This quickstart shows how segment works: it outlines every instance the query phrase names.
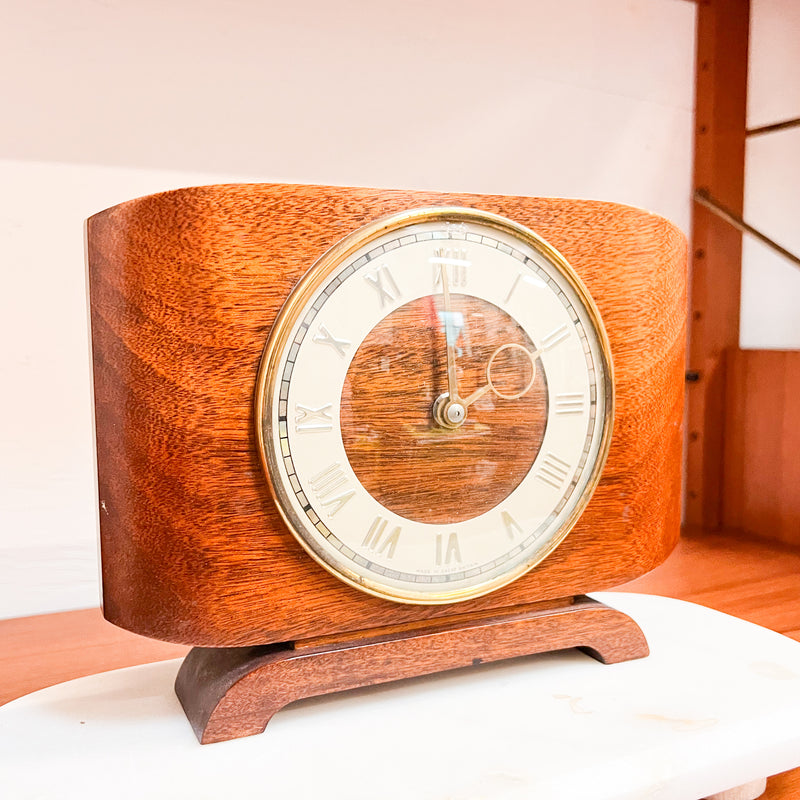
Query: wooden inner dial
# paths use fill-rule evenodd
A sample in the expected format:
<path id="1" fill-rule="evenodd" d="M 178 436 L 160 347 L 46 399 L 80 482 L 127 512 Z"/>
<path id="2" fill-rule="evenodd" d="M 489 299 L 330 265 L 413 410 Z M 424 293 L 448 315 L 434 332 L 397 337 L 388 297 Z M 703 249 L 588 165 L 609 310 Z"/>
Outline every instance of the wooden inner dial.
<path id="1" fill-rule="evenodd" d="M 532 467 L 544 436 L 547 417 L 547 383 L 539 358 L 534 367 L 528 355 L 537 349 L 517 322 L 492 304 L 471 296 L 452 294 L 449 333 L 455 345 L 459 395 L 464 399 L 487 384 L 487 367 L 492 359 L 491 378 L 495 391 L 488 391 L 467 408 L 467 418 L 461 426 L 450 430 L 434 422 L 431 410 L 436 399 L 448 391 L 446 337 L 442 295 L 433 295 L 410 302 L 384 318 L 362 342 L 348 370 L 342 394 L 341 425 L 344 444 L 352 468 L 364 487 L 385 507 L 406 518 L 427 523 L 453 523 L 469 519 L 492 509 L 514 490 Z"/>

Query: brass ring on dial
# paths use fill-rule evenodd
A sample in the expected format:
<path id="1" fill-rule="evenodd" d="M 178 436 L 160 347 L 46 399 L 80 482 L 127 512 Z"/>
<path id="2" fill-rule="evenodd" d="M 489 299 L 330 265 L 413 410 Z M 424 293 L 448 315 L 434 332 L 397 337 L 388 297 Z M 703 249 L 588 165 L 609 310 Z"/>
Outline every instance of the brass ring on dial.
<path id="1" fill-rule="evenodd" d="M 262 356 L 255 391 L 255 426 L 259 452 L 275 503 L 291 533 L 316 562 L 345 583 L 378 597 L 404 603 L 443 604 L 480 596 L 520 578 L 553 552 L 574 526 L 598 484 L 611 440 L 614 398 L 611 350 L 596 305 L 574 270 L 557 250 L 526 227 L 494 214 L 464 207 L 414 209 L 372 222 L 333 245 L 302 277 L 276 318 Z M 543 341 L 538 353 L 548 398 L 543 434 L 535 441 L 513 432 L 509 440 L 530 454 L 521 475 L 493 499 L 493 479 L 479 476 L 504 467 L 501 454 L 489 462 L 470 460 L 470 448 L 492 442 L 492 420 L 470 412 L 467 423 L 446 431 L 430 420 L 430 409 L 445 383 L 425 402 L 425 423 L 408 423 L 418 447 L 463 447 L 463 467 L 474 478 L 470 491 L 491 493 L 476 516 L 432 521 L 390 508 L 364 487 L 343 444 L 341 388 L 348 379 L 347 368 L 367 336 L 397 314 L 439 294 L 430 265 L 475 264 L 465 289 L 460 282 L 450 301 L 487 304 L 520 330 L 520 342 L 478 342 L 493 349 L 482 357 L 490 384 L 493 359 L 504 349 L 517 346 L 532 355 L 521 341 Z M 431 468 L 409 470 L 424 492 L 447 488 L 447 480 L 431 478 Z M 506 398 L 526 402 L 539 373 L 534 362 L 532 379 L 523 392 Z M 390 465 L 414 453 L 384 452 Z M 351 439 L 369 435 L 347 428 Z M 406 382 L 422 381 L 422 373 L 413 373 Z M 441 335 L 433 322 L 428 335 Z M 468 249 L 478 261 L 461 256 Z M 528 308 L 539 305 L 538 317 Z"/>

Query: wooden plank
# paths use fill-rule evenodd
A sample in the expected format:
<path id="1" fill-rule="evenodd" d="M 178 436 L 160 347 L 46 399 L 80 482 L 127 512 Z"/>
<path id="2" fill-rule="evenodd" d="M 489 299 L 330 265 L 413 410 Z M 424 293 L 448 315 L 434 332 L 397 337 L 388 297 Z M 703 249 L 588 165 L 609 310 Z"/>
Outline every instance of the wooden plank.
<path id="1" fill-rule="evenodd" d="M 687 406 L 688 428 L 686 522 L 715 529 L 721 525 L 722 426 L 724 390 L 724 349 L 738 344 L 741 260 L 741 234 L 707 209 L 695 204 L 692 221 L 693 233 L 690 282 L 691 306 L 689 344 L 689 367 L 700 379 L 688 385 Z M 696 80 L 696 113 L 694 189 L 704 189 L 727 207 L 741 214 L 743 203 L 746 114 L 747 59 L 749 28 L 749 0 L 709 0 L 698 5 Z"/>
<path id="2" fill-rule="evenodd" d="M 797 455 L 800 451 L 800 388 L 800 351 L 787 351 L 782 354 L 784 362 L 784 403 L 782 419 L 781 444 L 781 523 L 779 537 L 781 541 L 795 545 L 800 545 L 800 470 L 800 460 Z"/>
<path id="3" fill-rule="evenodd" d="M 800 552 L 781 544 L 744 537 L 735 532 L 714 533 L 698 529 L 687 529 L 677 548 L 665 563 L 648 574 L 625 585 L 622 590 L 676 597 L 703 605 L 755 623 L 799 640 L 800 616 Z"/>
<path id="4" fill-rule="evenodd" d="M 796 769 L 768 779 L 767 786 L 767 791 L 761 796 L 760 800 L 791 800 L 800 796 L 800 769 Z"/>
<path id="5" fill-rule="evenodd" d="M 0 620 L 0 641 L 4 642 L 0 655 L 0 704 L 42 688 L 75 678 L 124 667 L 181 657 L 188 651 L 187 647 L 148 639 L 125 631 L 105 621 L 99 608 L 89 609 L 4 620 Z"/>
<path id="6" fill-rule="evenodd" d="M 724 524 L 731 528 L 792 545 L 800 545 L 800 460 L 796 457 L 800 447 L 800 406 L 796 403 L 800 394 L 800 351 L 743 351 L 736 348 L 729 351 L 726 390 L 724 491 L 722 511 Z"/>

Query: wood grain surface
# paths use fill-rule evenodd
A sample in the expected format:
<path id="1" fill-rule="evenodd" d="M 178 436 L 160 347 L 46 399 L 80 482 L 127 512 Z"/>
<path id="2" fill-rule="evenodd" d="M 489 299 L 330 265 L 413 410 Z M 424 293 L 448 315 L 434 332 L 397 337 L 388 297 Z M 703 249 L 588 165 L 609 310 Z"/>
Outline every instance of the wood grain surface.
<path id="1" fill-rule="evenodd" d="M 393 632 L 383 636 L 378 630 L 359 640 L 300 648 L 283 645 L 242 648 L 193 648 L 183 663 L 176 680 L 175 689 L 199 742 L 207 744 L 261 733 L 275 713 L 289 703 L 299 699 L 525 655 L 579 647 L 605 664 L 645 657 L 650 652 L 641 629 L 630 617 L 597 601 L 584 597 L 572 599 L 560 606 L 524 611 L 499 617 L 458 620 L 400 634 Z"/>
<path id="2" fill-rule="evenodd" d="M 398 210 L 434 205 L 462 205 L 500 214 L 534 230 L 563 253 L 587 286 L 598 307 L 609 336 L 616 377 L 615 431 L 603 477 L 580 522 L 554 553 L 527 575 L 487 596 L 461 603 L 456 611 L 466 614 L 599 590 L 641 575 L 665 559 L 678 537 L 685 304 L 685 240 L 667 221 L 641 210 L 600 202 L 278 185 L 230 185 L 181 190 L 128 202 L 92 217 L 87 224 L 99 484 L 104 611 L 109 620 L 132 631 L 167 640 L 205 646 L 237 646 L 272 643 L 453 615 L 453 606 L 427 607 L 400 605 L 349 588 L 311 561 L 287 530 L 273 504 L 256 452 L 252 398 L 262 349 L 278 309 L 297 280 L 327 248 L 364 223 Z"/>
<path id="3" fill-rule="evenodd" d="M 443 309 L 441 296 L 429 296 L 406 304 L 380 322 L 360 346 L 350 366 L 342 393 L 341 420 L 344 444 L 351 465 L 363 486 L 387 508 L 406 518 L 433 523 L 451 523 L 475 517 L 495 507 L 515 489 L 530 470 L 543 440 L 548 411 L 546 382 L 540 359 L 536 368 L 518 347 L 506 349 L 492 364 L 492 380 L 503 394 L 514 396 L 532 382 L 531 388 L 513 401 L 486 394 L 468 409 L 468 423 L 453 431 L 435 425 L 431 415 L 431 399 L 446 391 L 446 348 L 444 331 L 436 321 Z M 463 352 L 459 359 L 460 385 L 468 387 L 466 394 L 487 383 L 486 367 L 497 348 L 506 344 L 520 345 L 532 353 L 537 348 L 518 324 L 496 306 L 474 297 L 454 293 L 451 298 L 452 313 L 463 314 L 463 331 L 469 331 L 469 341 L 458 340 Z M 385 359 L 392 366 L 383 370 Z"/>
<path id="4" fill-rule="evenodd" d="M 736 616 L 800 641 L 800 550 L 776 542 L 743 536 L 737 531 L 716 532 L 688 526 L 671 558 L 650 573 L 624 585 L 621 590 L 676 597 Z"/>
<path id="5" fill-rule="evenodd" d="M 108 623 L 98 607 L 67 612 L 28 617 L 0 620 L 0 705 L 27 694 L 52 685 L 84 676 L 145 663 L 182 657 L 188 652 L 185 646 L 153 640 L 136 635 Z"/>
<path id="6" fill-rule="evenodd" d="M 727 527 L 800 547 L 800 415 L 800 351 L 741 350 L 737 347 L 727 351 L 725 360 L 724 477 L 722 516 Z"/>

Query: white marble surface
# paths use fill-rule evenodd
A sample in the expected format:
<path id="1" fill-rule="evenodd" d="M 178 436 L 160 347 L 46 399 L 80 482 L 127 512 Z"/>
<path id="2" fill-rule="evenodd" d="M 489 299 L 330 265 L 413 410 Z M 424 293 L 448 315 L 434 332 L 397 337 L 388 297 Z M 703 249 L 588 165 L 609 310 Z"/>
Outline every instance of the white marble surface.
<path id="1" fill-rule="evenodd" d="M 576 651 L 537 656 L 298 703 L 275 716 L 262 736 L 207 746 L 198 745 L 171 689 L 179 661 L 114 671 L 51 687 L 0 707 L 0 795 L 10 798 L 164 798 L 275 797 L 428 800 L 470 800 L 481 798 L 692 800 L 800 765 L 800 643 L 726 615 L 680 601 L 651 596 L 609 593 L 595 596 L 633 616 L 645 630 L 652 652 L 647 659 L 607 667 Z"/>

